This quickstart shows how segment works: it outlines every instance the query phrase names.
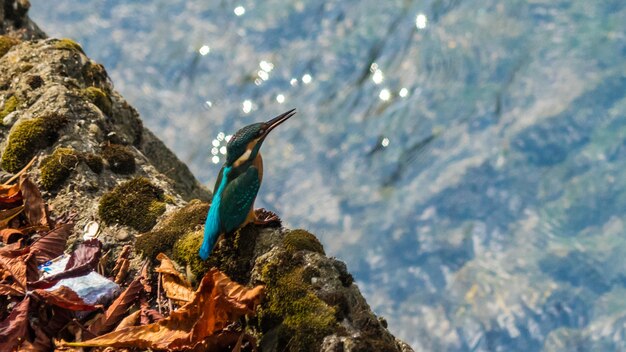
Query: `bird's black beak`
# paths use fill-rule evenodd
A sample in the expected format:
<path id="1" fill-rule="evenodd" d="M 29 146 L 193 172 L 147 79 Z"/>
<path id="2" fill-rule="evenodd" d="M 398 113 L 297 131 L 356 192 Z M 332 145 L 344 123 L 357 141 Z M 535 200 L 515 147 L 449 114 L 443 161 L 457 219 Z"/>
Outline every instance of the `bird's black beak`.
<path id="1" fill-rule="evenodd" d="M 269 132 L 282 123 L 291 117 L 296 114 L 295 108 L 294 108 L 266 122 L 266 126 L 265 131 L 263 138 L 269 134 Z"/>

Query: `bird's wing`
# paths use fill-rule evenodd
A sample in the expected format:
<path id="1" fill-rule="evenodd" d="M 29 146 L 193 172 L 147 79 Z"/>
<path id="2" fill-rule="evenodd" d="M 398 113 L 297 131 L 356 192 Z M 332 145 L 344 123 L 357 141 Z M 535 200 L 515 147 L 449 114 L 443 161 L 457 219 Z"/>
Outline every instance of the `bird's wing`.
<path id="1" fill-rule="evenodd" d="M 252 207 L 260 186 L 260 182 L 258 169 L 254 166 L 250 166 L 247 171 L 241 174 L 227 184 L 223 192 L 220 208 L 220 216 L 223 231 L 227 233 L 236 230 L 245 220 L 249 212 Z"/>

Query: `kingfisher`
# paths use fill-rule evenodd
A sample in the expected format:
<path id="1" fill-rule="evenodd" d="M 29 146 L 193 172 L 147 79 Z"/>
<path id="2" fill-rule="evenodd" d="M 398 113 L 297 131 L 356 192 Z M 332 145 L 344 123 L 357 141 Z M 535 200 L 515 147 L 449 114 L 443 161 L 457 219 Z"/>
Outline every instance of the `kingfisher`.
<path id="1" fill-rule="evenodd" d="M 233 135 L 227 144 L 226 160 L 220 171 L 214 188 L 212 203 L 209 209 L 205 225 L 203 242 L 199 251 L 199 255 L 203 260 L 207 260 L 220 235 L 230 233 L 250 223 L 264 224 L 276 220 L 274 217 L 262 220 L 256 218 L 253 205 L 263 177 L 263 162 L 259 150 L 266 137 L 272 130 L 295 114 L 294 108 L 266 122 L 255 123 L 242 128 Z"/>

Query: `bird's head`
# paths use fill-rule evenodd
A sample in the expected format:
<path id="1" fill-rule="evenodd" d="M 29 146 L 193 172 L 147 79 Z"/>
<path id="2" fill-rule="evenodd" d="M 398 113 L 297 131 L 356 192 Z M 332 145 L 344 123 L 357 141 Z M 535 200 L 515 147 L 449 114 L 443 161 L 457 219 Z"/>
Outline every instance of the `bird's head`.
<path id="1" fill-rule="evenodd" d="M 243 127 L 234 134 L 227 145 L 227 155 L 225 165 L 237 167 L 256 158 L 260 148 L 266 136 L 277 126 L 288 119 L 296 113 L 294 108 L 266 122 L 256 123 Z"/>

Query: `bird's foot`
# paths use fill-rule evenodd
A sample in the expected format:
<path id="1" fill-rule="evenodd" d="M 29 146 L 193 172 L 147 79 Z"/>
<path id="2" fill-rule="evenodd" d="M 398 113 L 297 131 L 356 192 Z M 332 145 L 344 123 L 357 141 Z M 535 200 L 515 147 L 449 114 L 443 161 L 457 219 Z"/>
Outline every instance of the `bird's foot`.
<path id="1" fill-rule="evenodd" d="M 256 219 L 254 220 L 254 224 L 258 226 L 269 227 L 281 227 L 282 225 L 281 219 L 273 212 L 267 210 L 263 208 L 259 208 L 254 210 Z"/>

